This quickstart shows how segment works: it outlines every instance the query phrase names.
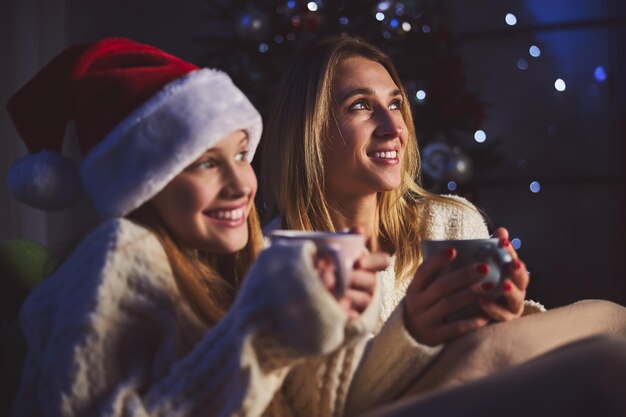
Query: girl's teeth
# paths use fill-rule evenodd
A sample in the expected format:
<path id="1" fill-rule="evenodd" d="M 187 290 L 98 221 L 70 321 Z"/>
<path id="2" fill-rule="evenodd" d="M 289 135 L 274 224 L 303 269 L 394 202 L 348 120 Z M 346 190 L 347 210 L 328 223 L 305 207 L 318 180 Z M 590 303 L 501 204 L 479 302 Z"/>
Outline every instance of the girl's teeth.
<path id="1" fill-rule="evenodd" d="M 244 212 L 243 209 L 239 208 L 240 209 L 216 211 L 209 213 L 209 216 L 212 217 L 219 219 L 239 220 L 242 216 L 243 217 Z"/>
<path id="2" fill-rule="evenodd" d="M 397 151 L 389 151 L 385 152 L 375 152 L 374 156 L 375 158 L 388 159 L 396 158 L 397 156 Z"/>

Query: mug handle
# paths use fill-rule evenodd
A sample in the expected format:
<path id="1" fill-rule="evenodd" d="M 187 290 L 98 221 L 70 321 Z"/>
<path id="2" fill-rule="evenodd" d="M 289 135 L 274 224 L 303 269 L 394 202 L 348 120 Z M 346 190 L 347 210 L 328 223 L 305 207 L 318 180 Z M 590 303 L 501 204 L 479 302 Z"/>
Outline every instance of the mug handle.
<path id="1" fill-rule="evenodd" d="M 336 277 L 335 286 L 333 290 L 333 294 L 337 297 L 341 297 L 345 293 L 347 285 L 346 286 L 347 281 L 351 268 L 351 266 L 344 262 L 341 257 L 340 252 L 337 248 L 331 245 L 325 245 L 318 249 L 318 253 L 329 254 L 331 257 L 335 266 L 335 275 Z"/>

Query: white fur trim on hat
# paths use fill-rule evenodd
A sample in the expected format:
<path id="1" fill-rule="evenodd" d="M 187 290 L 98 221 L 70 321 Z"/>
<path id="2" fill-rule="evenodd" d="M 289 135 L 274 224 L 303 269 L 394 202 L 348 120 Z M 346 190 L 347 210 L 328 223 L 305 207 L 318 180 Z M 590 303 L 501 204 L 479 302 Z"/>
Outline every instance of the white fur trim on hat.
<path id="1" fill-rule="evenodd" d="M 157 194 L 178 174 L 204 152 L 229 133 L 239 130 L 245 130 L 249 138 L 249 158 L 253 157 L 261 136 L 262 124 L 261 117 L 255 108 L 224 72 L 210 69 L 202 69 L 191 73 L 169 84 L 120 123 L 86 156 L 81 165 L 80 172 L 83 184 L 90 196 L 97 212 L 103 218 L 122 217 L 137 208 Z"/>

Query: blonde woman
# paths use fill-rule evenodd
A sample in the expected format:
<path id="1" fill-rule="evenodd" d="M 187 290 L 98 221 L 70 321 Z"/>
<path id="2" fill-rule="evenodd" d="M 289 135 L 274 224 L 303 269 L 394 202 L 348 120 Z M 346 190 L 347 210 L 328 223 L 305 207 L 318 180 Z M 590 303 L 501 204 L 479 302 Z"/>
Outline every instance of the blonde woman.
<path id="1" fill-rule="evenodd" d="M 456 253 L 452 248 L 422 263 L 420 241 L 424 239 L 467 239 L 488 237 L 488 231 L 481 214 L 468 202 L 460 198 L 431 195 L 419 186 L 419 155 L 408 99 L 392 62 L 377 48 L 360 39 L 343 35 L 321 41 L 300 53 L 285 70 L 283 78 L 276 91 L 269 119 L 264 134 L 261 187 L 270 222 L 265 229 L 266 233 L 277 227 L 307 230 L 337 230 L 357 226 L 364 230 L 371 250 L 381 249 L 393 255 L 392 265 L 378 274 L 382 297 L 382 310 L 379 320 L 380 330 L 370 343 L 353 382 L 347 406 L 349 412 L 361 412 L 399 395 L 411 385 L 414 393 L 484 375 L 530 358 L 569 341 L 610 329 L 622 332 L 626 329 L 625 309 L 612 303 L 598 302 L 579 304 L 550 313 L 534 314 L 545 310 L 540 304 L 524 299 L 529 277 L 525 266 L 509 243 L 507 229 L 499 228 L 494 233 L 512 256 L 509 279 L 504 284 L 504 304 L 496 303 L 484 297 L 493 289 L 479 284 L 487 265 L 477 264 L 433 279 L 434 275 L 454 259 Z M 468 303 L 479 303 L 483 313 L 450 323 L 445 318 Z M 576 328 L 566 325 L 568 316 L 580 318 Z M 430 370 L 415 381 L 428 365 Z M 432 361 L 445 348 L 440 358 Z"/>

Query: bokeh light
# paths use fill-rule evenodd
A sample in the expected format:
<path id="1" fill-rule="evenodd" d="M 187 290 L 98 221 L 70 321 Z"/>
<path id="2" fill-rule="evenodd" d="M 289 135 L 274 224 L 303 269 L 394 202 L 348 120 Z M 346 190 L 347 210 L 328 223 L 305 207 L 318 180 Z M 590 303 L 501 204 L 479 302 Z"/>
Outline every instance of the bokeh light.
<path id="1" fill-rule="evenodd" d="M 541 188 L 541 186 L 539 182 L 537 181 L 532 181 L 529 187 L 531 192 L 535 193 L 535 194 L 540 192 Z"/>
<path id="2" fill-rule="evenodd" d="M 505 22 L 510 26 L 514 26 L 516 23 L 517 25 L 517 20 L 516 16 L 512 13 L 507 13 L 505 17 Z"/>
<path id="3" fill-rule="evenodd" d="M 528 67 L 528 63 L 525 59 L 521 58 L 517 60 L 517 67 L 521 70 L 526 70 Z"/>
<path id="4" fill-rule="evenodd" d="M 594 72 L 594 77 L 598 82 L 602 82 L 606 81 L 607 77 L 606 71 L 605 70 L 603 66 L 597 66 Z"/>
<path id="5" fill-rule="evenodd" d="M 560 78 L 559 78 L 555 81 L 554 85 L 555 89 L 560 92 L 565 91 L 566 87 L 566 85 L 565 81 Z"/>
<path id="6" fill-rule="evenodd" d="M 529 49 L 529 54 L 533 57 L 538 57 L 541 55 L 541 51 L 540 48 L 535 45 L 532 45 Z"/>

